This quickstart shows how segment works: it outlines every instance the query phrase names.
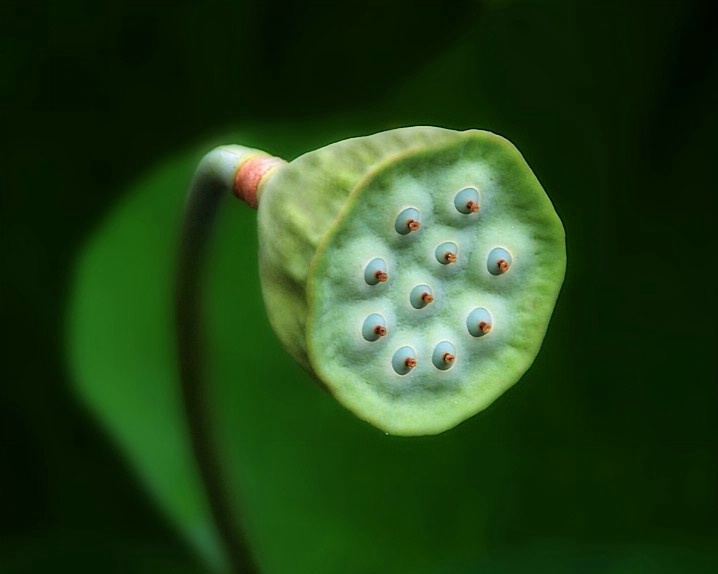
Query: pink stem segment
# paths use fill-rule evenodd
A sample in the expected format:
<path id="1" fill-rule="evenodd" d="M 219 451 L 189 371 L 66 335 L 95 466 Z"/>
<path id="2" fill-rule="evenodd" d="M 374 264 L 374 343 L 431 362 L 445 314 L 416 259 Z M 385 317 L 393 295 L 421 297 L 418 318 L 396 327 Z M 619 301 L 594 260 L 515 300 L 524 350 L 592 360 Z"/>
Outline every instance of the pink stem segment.
<path id="1" fill-rule="evenodd" d="M 257 209 L 259 200 L 258 193 L 258 188 L 263 177 L 272 169 L 287 162 L 277 157 L 260 155 L 251 157 L 242 163 L 236 172 L 234 188 L 234 192 L 237 197 L 245 202 L 252 208 Z"/>

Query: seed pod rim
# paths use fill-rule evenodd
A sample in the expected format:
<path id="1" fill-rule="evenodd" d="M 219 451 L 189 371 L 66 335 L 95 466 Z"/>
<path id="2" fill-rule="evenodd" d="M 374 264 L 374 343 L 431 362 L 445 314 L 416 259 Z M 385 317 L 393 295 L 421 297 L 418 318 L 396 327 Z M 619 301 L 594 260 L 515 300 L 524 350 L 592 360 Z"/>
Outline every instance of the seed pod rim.
<path id="1" fill-rule="evenodd" d="M 337 399 L 361 418 L 390 433 L 403 435 L 434 434 L 452 427 L 489 405 L 520 378 L 533 362 L 541 346 L 565 274 L 565 237 L 563 227 L 548 196 L 517 149 L 507 140 L 490 132 L 471 130 L 466 132 L 457 132 L 457 140 L 431 147 L 415 149 L 391 157 L 373 167 L 357 185 L 332 226 L 320 242 L 310 267 L 307 283 L 308 310 L 306 328 L 308 355 L 312 368 Z M 547 271 L 546 292 L 540 302 L 544 316 L 528 341 L 510 342 L 524 348 L 515 364 L 506 364 L 506 375 L 486 386 L 481 397 L 461 397 L 461 406 L 433 416 L 421 417 L 392 416 L 388 411 L 379 412 L 371 406 L 363 405 L 356 389 L 347 389 L 343 382 L 334 380 L 335 374 L 328 371 L 322 360 L 322 351 L 314 340 L 316 299 L 315 278 L 321 271 L 325 252 L 341 230 L 341 223 L 362 199 L 363 192 L 374 180 L 392 169 L 396 162 L 455 149 L 464 146 L 479 146 L 473 150 L 480 155 L 484 153 L 482 146 L 491 148 L 487 153 L 498 154 L 498 161 L 507 163 L 515 172 L 512 177 L 518 177 L 527 201 L 536 207 L 537 213 L 527 215 L 527 226 L 533 226 L 532 219 L 540 219 L 543 225 L 538 231 L 538 239 L 552 242 L 556 257 L 553 268 Z"/>

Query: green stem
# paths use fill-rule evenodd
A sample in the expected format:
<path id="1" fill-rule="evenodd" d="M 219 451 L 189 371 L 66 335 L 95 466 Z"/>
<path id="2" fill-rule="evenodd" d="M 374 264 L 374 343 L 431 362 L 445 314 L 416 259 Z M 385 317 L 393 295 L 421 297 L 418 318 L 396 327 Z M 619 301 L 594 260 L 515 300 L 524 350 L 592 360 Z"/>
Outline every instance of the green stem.
<path id="1" fill-rule="evenodd" d="M 239 146 L 223 146 L 207 154 L 199 164 L 191 184 L 185 210 L 176 279 L 175 314 L 179 367 L 185 413 L 190 431 L 190 439 L 202 481 L 203 481 L 212 515 L 225 548 L 231 572 L 238 574 L 256 574 L 258 570 L 248 544 L 240 516 L 232 514 L 220 468 L 219 457 L 212 440 L 211 404 L 204 358 L 202 320 L 203 315 L 202 290 L 206 254 L 213 232 L 217 214 L 223 198 L 234 190 L 236 173 L 240 165 L 249 159 L 268 156 L 263 152 Z"/>

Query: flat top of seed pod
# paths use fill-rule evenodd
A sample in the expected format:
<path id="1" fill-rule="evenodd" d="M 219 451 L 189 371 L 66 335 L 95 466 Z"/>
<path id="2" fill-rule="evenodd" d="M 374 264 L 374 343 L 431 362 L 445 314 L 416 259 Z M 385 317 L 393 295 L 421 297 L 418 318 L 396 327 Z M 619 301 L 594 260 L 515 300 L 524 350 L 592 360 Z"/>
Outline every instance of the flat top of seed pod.
<path id="1" fill-rule="evenodd" d="M 563 227 L 543 189 L 515 147 L 505 139 L 487 132 L 467 131 L 456 142 L 411 152 L 379 165 L 357 187 L 314 257 L 309 274 L 307 340 L 311 366 L 337 399 L 356 414 L 388 433 L 404 435 L 434 434 L 450 428 L 484 408 L 518 380 L 534 360 L 543 339 L 565 272 L 565 244 Z"/>

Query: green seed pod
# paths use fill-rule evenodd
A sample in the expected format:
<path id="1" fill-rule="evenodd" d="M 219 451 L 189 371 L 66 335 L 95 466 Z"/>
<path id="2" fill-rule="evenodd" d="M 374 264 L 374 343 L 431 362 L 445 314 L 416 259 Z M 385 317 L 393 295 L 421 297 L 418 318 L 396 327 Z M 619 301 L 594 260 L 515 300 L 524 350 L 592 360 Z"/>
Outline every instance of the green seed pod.
<path id="1" fill-rule="evenodd" d="M 432 434 L 445 431 L 486 407 L 521 377 L 537 355 L 565 274 L 565 244 L 563 227 L 546 194 L 516 148 L 502 137 L 483 131 L 456 132 L 439 128 L 419 127 L 399 129 L 329 145 L 275 169 L 259 186 L 260 273 L 265 302 L 271 324 L 286 349 L 352 412 L 388 433 L 403 435 Z"/>

